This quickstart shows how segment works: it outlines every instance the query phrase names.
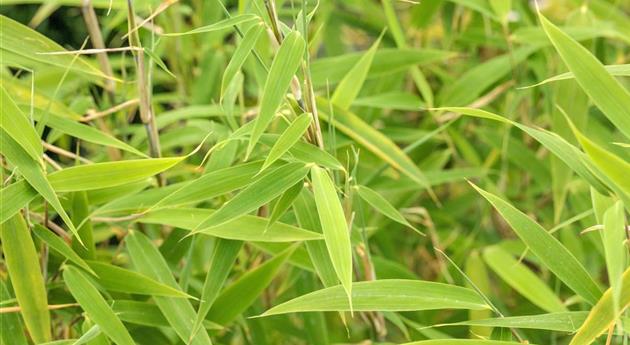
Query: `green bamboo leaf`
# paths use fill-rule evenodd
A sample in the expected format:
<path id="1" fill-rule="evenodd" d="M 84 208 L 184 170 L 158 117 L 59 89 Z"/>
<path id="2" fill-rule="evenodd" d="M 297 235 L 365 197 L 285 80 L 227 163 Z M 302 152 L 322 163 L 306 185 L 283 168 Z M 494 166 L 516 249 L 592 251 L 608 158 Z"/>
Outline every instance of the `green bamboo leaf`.
<path id="1" fill-rule="evenodd" d="M 51 174 L 48 176 L 51 186 L 58 192 L 67 192 L 98 189 L 117 186 L 142 180 L 155 175 L 164 171 L 183 161 L 187 157 L 173 157 L 171 158 L 157 158 L 98 163 L 78 166 L 67 168 Z"/>
<path id="2" fill-rule="evenodd" d="M 602 238 L 604 246 L 607 271 L 612 293 L 612 297 L 616 314 L 619 313 L 621 289 L 621 279 L 624 271 L 627 265 L 627 248 L 625 244 L 626 238 L 624 206 L 622 202 L 618 201 L 604 213 Z"/>
<path id="3" fill-rule="evenodd" d="M 194 326 L 195 334 L 206 317 L 219 294 L 223 286 L 243 244 L 241 241 L 228 240 L 224 239 L 218 239 L 216 243 L 206 278 L 203 287 L 200 306 L 199 306 Z"/>
<path id="4" fill-rule="evenodd" d="M 0 102 L 2 106 L 0 110 L 0 127 L 20 145 L 24 151 L 28 153 L 31 158 L 36 161 L 40 161 L 42 157 L 43 151 L 40 137 L 36 132 L 34 127 L 18 107 L 2 85 L 0 85 Z"/>
<path id="5" fill-rule="evenodd" d="M 344 171 L 345 169 L 341 163 L 333 156 L 329 153 L 309 143 L 302 141 L 296 141 L 288 151 L 289 155 L 284 155 L 283 159 L 294 161 L 300 161 L 306 163 L 315 163 L 321 166 L 332 169 Z M 275 134 L 263 134 L 260 139 L 260 142 L 267 146 L 272 147 L 278 140 L 280 136 Z"/>
<path id="6" fill-rule="evenodd" d="M 17 313 L 1 313 L 0 316 L 0 334 L 0 344 L 5 345 L 28 345 L 24 332 L 24 327 Z M 13 299 L 6 285 L 4 280 L 0 280 L 0 303 L 4 303 L 12 299 Z"/>
<path id="7" fill-rule="evenodd" d="M 333 286 L 338 284 L 338 279 L 331 260 L 328 251 L 325 241 L 307 241 L 305 244 L 310 260 L 324 286 L 327 287 Z M 308 189 L 304 188 L 295 200 L 295 205 L 294 210 L 299 225 L 304 228 L 311 229 L 321 234 L 321 226 L 313 194 Z"/>
<path id="8" fill-rule="evenodd" d="M 383 197 L 375 191 L 365 186 L 358 185 L 354 188 L 356 188 L 358 195 L 371 206 L 384 215 L 392 220 L 410 228 L 411 229 L 424 236 L 425 234 L 420 231 L 408 222 L 400 212 Z"/>
<path id="9" fill-rule="evenodd" d="M 628 172 L 630 168 L 630 163 L 624 160 L 610 151 L 603 148 L 584 135 L 571 124 L 574 133 L 586 153 L 595 166 L 617 186 L 626 197 L 630 197 L 630 179 L 628 179 Z"/>
<path id="10" fill-rule="evenodd" d="M 630 138 L 630 92 L 608 73 L 602 63 L 585 48 L 553 24 L 541 14 L 538 15 L 544 30 L 558 53 L 569 69 L 574 75 L 577 82 L 596 105 L 607 117 L 626 137 Z"/>
<path id="11" fill-rule="evenodd" d="M 152 303 L 132 300 L 114 300 L 112 303 L 112 308 L 114 311 L 123 322 L 150 327 L 170 327 L 169 323 L 157 305 Z M 208 330 L 219 330 L 224 328 L 222 326 L 204 319 L 203 326 Z"/>
<path id="12" fill-rule="evenodd" d="M 95 323 L 101 328 L 102 332 L 119 345 L 133 345 L 135 344 L 129 333 L 123 324 L 113 311 L 105 300 L 84 274 L 77 268 L 70 266 L 66 266 L 63 273 L 63 277 L 66 285 L 76 300 Z"/>
<path id="13" fill-rule="evenodd" d="M 618 65 L 604 65 L 605 70 L 612 76 L 621 77 L 630 77 L 630 64 L 620 64 Z M 540 82 L 523 88 L 530 88 L 544 85 L 549 83 L 558 81 L 574 79 L 575 75 L 571 72 L 565 72 L 557 75 L 546 79 Z"/>
<path id="14" fill-rule="evenodd" d="M 125 211 L 134 210 L 139 212 L 147 209 L 156 210 L 162 208 L 186 205 L 208 200 L 244 187 L 251 183 L 252 179 L 258 172 L 262 165 L 262 161 L 256 161 L 216 170 L 207 173 L 198 178 L 186 182 L 157 189 L 150 189 L 129 197 L 116 200 L 100 208 L 95 212 L 101 214 L 119 211 Z"/>
<path id="15" fill-rule="evenodd" d="M 0 189 L 0 224 L 4 222 L 15 214 L 37 196 L 37 192 L 24 180 L 20 180 Z"/>
<path id="16" fill-rule="evenodd" d="M 612 324 L 618 319 L 620 315 L 630 304 L 630 269 L 626 269 L 622 277 L 619 298 L 619 308 L 615 309 L 613 298 L 613 291 L 609 288 L 597 302 L 590 312 L 588 316 L 577 332 L 571 340 L 570 345 L 585 345 L 592 344 L 596 338 L 609 329 Z"/>
<path id="17" fill-rule="evenodd" d="M 331 262 L 339 280 L 345 290 L 350 308 L 352 311 L 352 248 L 350 240 L 350 234 L 342 206 L 337 194 L 335 187 L 327 171 L 314 165 L 311 169 L 311 175 L 313 187 L 313 191 L 318 214 Z"/>
<path id="18" fill-rule="evenodd" d="M 335 107 L 322 98 L 318 98 L 317 102 L 319 110 L 319 115 L 322 120 L 330 122 L 339 130 L 365 147 L 381 159 L 413 180 L 421 186 L 429 188 L 428 181 L 422 172 L 414 162 L 388 137 L 384 135 L 365 122 L 355 114 L 345 110 Z M 330 108 L 334 113 L 334 118 L 327 113 Z"/>
<path id="19" fill-rule="evenodd" d="M 285 191 L 282 195 L 278 200 L 274 206 L 268 220 L 267 229 L 274 225 L 277 221 L 291 206 L 302 190 L 304 186 L 304 181 L 300 181 L 292 187 Z"/>
<path id="20" fill-rule="evenodd" d="M 505 117 L 480 109 L 461 107 L 444 107 L 442 108 L 436 108 L 436 110 L 450 111 L 464 115 L 493 120 L 513 125 L 525 132 L 544 146 L 559 158 L 570 168 L 589 183 L 593 187 L 602 193 L 606 193 L 608 189 L 596 175 L 591 172 L 587 163 L 588 157 L 577 148 L 555 133 L 542 129 L 538 129 L 520 124 L 510 120 Z"/>
<path id="21" fill-rule="evenodd" d="M 221 84 L 221 92 L 222 98 L 231 82 L 243 65 L 258 41 L 261 35 L 265 30 L 264 24 L 262 22 L 257 25 L 252 26 L 245 34 L 242 41 L 237 46 L 224 72 Z"/>
<path id="22" fill-rule="evenodd" d="M 264 175 L 255 181 L 212 214 L 195 228 L 192 232 L 197 232 L 221 225 L 229 221 L 255 210 L 259 207 L 268 203 L 283 193 L 284 191 L 303 179 L 309 171 L 309 167 L 301 163 L 288 163 Z"/>
<path id="23" fill-rule="evenodd" d="M 41 240 L 45 243 L 53 250 L 62 256 L 66 259 L 87 271 L 92 274 L 97 275 L 84 260 L 65 242 L 59 237 L 55 235 L 49 230 L 36 223 L 33 229 L 33 233 Z"/>
<path id="24" fill-rule="evenodd" d="M 406 70 L 412 66 L 425 65 L 450 59 L 456 55 L 455 53 L 446 51 L 430 49 L 410 49 L 384 48 L 376 51 L 366 79 L 373 79 L 381 77 Z M 337 56 L 320 58 L 313 61 L 310 65 L 311 74 L 313 79 L 313 85 L 318 88 L 339 83 L 350 69 L 364 56 L 365 52 L 354 52 Z"/>
<path id="25" fill-rule="evenodd" d="M 221 225 L 211 227 L 198 231 L 200 233 L 226 239 L 263 242 L 290 242 L 299 241 L 318 240 L 322 239 L 322 235 L 318 233 L 310 231 L 287 224 L 276 222 L 269 227 L 267 219 L 251 215 L 246 215 L 232 219 Z M 138 220 L 143 223 L 168 225 L 183 229 L 189 230 L 198 229 L 200 224 L 217 211 L 205 209 L 183 208 L 173 208 L 150 212 Z"/>
<path id="26" fill-rule="evenodd" d="M 82 140 L 100 145 L 117 148 L 134 154 L 143 157 L 147 157 L 147 155 L 130 145 L 108 134 L 103 132 L 96 128 L 78 122 L 72 119 L 65 118 L 49 112 L 47 113 L 38 110 L 34 112 L 34 118 L 38 121 L 43 119 L 45 114 L 46 125 L 67 134 Z"/>
<path id="27" fill-rule="evenodd" d="M 352 104 L 358 95 L 366 79 L 376 52 L 380 44 L 384 31 L 367 51 L 352 68 L 347 73 L 340 82 L 333 94 L 331 98 L 331 102 L 342 109 L 348 109 Z"/>
<path id="28" fill-rule="evenodd" d="M 600 289 L 585 269 L 577 260 L 560 242 L 537 223 L 529 218 L 529 217 L 502 199 L 490 193 L 485 191 L 471 183 L 471 184 L 479 193 L 491 203 L 513 229 L 519 237 L 540 260 L 548 268 L 562 281 L 570 288 L 581 296 L 591 304 L 595 304 L 601 296 L 601 291 Z"/>
<path id="29" fill-rule="evenodd" d="M 306 43 L 298 31 L 291 31 L 284 39 L 273 61 L 266 80 L 260 102 L 260 112 L 256 118 L 254 126 L 247 150 L 247 157 L 249 155 L 274 116 L 283 99 L 293 77 L 301 63 L 306 47 Z"/>
<path id="30" fill-rule="evenodd" d="M 484 249 L 483 256 L 488 266 L 508 284 L 531 302 L 544 310 L 550 312 L 564 312 L 568 310 L 551 289 L 523 264 L 514 259 L 512 256 L 499 247 L 494 246 Z"/>
<path id="31" fill-rule="evenodd" d="M 177 290 L 178 286 L 165 259 L 146 236 L 136 231 L 130 231 L 126 238 L 126 245 L 135 268 L 139 272 L 161 283 L 171 287 Z M 193 331 L 193 323 L 195 319 L 195 312 L 188 299 L 167 297 L 155 296 L 153 298 L 170 325 L 182 341 L 188 342 Z M 212 344 L 206 331 L 201 331 L 196 333 L 189 344 L 194 345 L 208 345 Z"/>
<path id="32" fill-rule="evenodd" d="M 448 309 L 465 309 L 480 310 L 489 308 L 481 298 L 473 290 L 457 286 L 434 282 L 398 279 L 378 280 L 353 283 L 352 293 L 353 309 L 357 311 L 410 311 Z M 289 313 L 323 311 L 349 311 L 350 309 L 344 287 L 338 285 L 306 294 L 274 307 L 265 312 L 260 316 L 266 316 Z"/>
<path id="33" fill-rule="evenodd" d="M 3 129 L 0 129 L 0 152 L 11 162 L 17 167 L 22 175 L 34 190 L 33 194 L 39 193 L 59 214 L 65 223 L 81 243 L 81 240 L 75 227 L 70 218 L 62 206 L 49 181 L 42 170 L 37 161 L 33 160 Z M 26 197 L 20 197 L 23 201 Z"/>
<path id="34" fill-rule="evenodd" d="M 38 259 L 38 255 L 26 224 L 22 216 L 18 213 L 1 225 L 0 232 L 4 257 L 13 288 L 26 328 L 35 342 L 44 342 L 51 340 L 50 315 L 47 306 L 47 294 Z"/>
<path id="35" fill-rule="evenodd" d="M 297 143 L 304 133 L 309 127 L 312 121 L 312 116 L 309 112 L 301 115 L 292 122 L 276 141 L 267 156 L 261 170 L 263 171 L 281 157 Z"/>
<path id="36" fill-rule="evenodd" d="M 186 32 L 174 33 L 166 33 L 162 36 L 172 37 L 203 33 L 218 31 L 230 28 L 240 24 L 256 20 L 261 20 L 258 16 L 251 14 L 242 14 L 226 19 L 220 21 L 215 23 L 197 28 Z"/>
<path id="37" fill-rule="evenodd" d="M 126 293 L 159 296 L 185 298 L 194 298 L 177 288 L 173 288 L 139 273 L 109 264 L 88 260 L 87 263 L 91 269 L 97 276 L 95 280 L 107 290 Z"/>
<path id="38" fill-rule="evenodd" d="M 292 254 L 296 247 L 291 246 L 273 258 L 267 261 L 263 264 L 247 272 L 236 281 L 225 289 L 216 299 L 211 308 L 208 314 L 207 318 L 220 324 L 225 325 L 231 322 L 248 308 L 271 282 L 280 268 Z"/>
<path id="39" fill-rule="evenodd" d="M 75 237 L 71 244 L 73 250 L 85 259 L 95 259 L 95 247 L 93 230 L 92 226 L 92 222 L 88 219 L 89 215 L 89 206 L 87 198 L 87 193 L 83 191 L 73 192 L 71 196 L 72 207 L 71 214 L 73 223 L 78 224 L 82 224 L 77 230 L 80 237 L 84 244 L 79 243 Z"/>
<path id="40" fill-rule="evenodd" d="M 563 332 L 575 332 L 587 317 L 588 312 L 557 312 L 554 313 L 531 315 L 481 319 L 477 320 L 470 320 L 458 322 L 435 325 L 437 327 L 462 325 L 475 326 L 515 328 L 545 330 Z"/>
<path id="41" fill-rule="evenodd" d="M 98 68 L 82 57 L 77 57 L 70 54 L 57 55 L 45 54 L 47 53 L 62 52 L 66 50 L 63 47 L 31 28 L 5 16 L 0 15 L 0 39 L 3 43 L 2 48 L 3 60 L 3 64 L 43 72 L 53 67 L 58 70 L 64 71 L 69 68 L 72 71 L 80 72 L 91 76 L 106 77 Z"/>

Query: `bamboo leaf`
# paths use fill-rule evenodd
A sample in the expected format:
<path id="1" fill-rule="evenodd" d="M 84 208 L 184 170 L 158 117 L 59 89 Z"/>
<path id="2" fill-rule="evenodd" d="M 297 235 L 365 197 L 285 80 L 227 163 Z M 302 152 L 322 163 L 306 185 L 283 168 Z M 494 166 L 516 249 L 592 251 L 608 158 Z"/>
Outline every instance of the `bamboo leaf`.
<path id="1" fill-rule="evenodd" d="M 22 175 L 33 188 L 57 211 L 65 223 L 73 233 L 81 241 L 77 231 L 69 217 L 62 206 L 49 181 L 42 170 L 37 161 L 33 160 L 4 130 L 0 129 L 0 152 L 17 167 Z"/>
<path id="2" fill-rule="evenodd" d="M 284 191 L 303 179 L 310 169 L 302 163 L 288 163 L 268 173 L 256 180 L 197 226 L 192 232 L 197 232 L 221 225 L 229 221 L 246 214 L 271 201 L 283 193 Z"/>
<path id="3" fill-rule="evenodd" d="M 505 201 L 498 197 L 471 184 L 482 196 L 488 200 L 507 222 L 519 237 L 540 260 L 546 266 L 562 281 L 570 288 L 581 296 L 591 304 L 595 304 L 601 296 L 601 291 L 600 289 L 585 269 L 577 260 L 561 243 L 538 224 L 523 213 Z"/>
<path id="4" fill-rule="evenodd" d="M 251 14 L 244 14 L 242 15 L 234 16 L 209 25 L 203 26 L 186 32 L 174 33 L 166 33 L 162 36 L 173 37 L 203 33 L 218 31 L 230 28 L 240 24 L 256 20 L 261 20 L 258 16 Z"/>
<path id="5" fill-rule="evenodd" d="M 42 157 L 43 152 L 41 140 L 34 128 L 27 118 L 17 106 L 2 84 L 0 86 L 0 102 L 2 106 L 0 110 L 0 126 L 14 141 L 18 143 L 25 152 L 35 161 L 40 161 Z"/>
<path id="6" fill-rule="evenodd" d="M 160 253 L 146 236 L 136 231 L 131 231 L 126 238 L 127 248 L 135 268 L 139 272 L 155 280 L 177 290 L 178 286 L 167 263 Z M 155 296 L 153 298 L 170 325 L 182 341 L 188 342 L 193 331 L 193 323 L 195 319 L 195 312 L 188 299 L 178 298 Z M 205 331 L 196 332 L 190 343 L 192 345 L 207 345 L 212 344 L 208 335 Z"/>
<path id="7" fill-rule="evenodd" d="M 92 274 L 97 275 L 84 260 L 69 246 L 62 239 L 55 235 L 49 230 L 45 228 L 38 224 L 36 224 L 33 229 L 33 233 L 41 240 L 46 243 L 49 247 L 58 253 L 71 262 L 82 268 Z"/>
<path id="8" fill-rule="evenodd" d="M 221 92 L 222 98 L 231 82 L 243 65 L 261 36 L 265 29 L 264 23 L 260 23 L 252 27 L 246 32 L 242 40 L 234 52 L 224 72 L 221 84 Z"/>
<path id="9" fill-rule="evenodd" d="M 591 99 L 608 118 L 626 137 L 630 138 L 630 92 L 626 89 L 606 71 L 605 67 L 585 48 L 549 21 L 543 15 L 539 14 L 540 21 L 544 30 L 558 53 L 569 69 L 574 75 L 576 80 Z"/>
<path id="10" fill-rule="evenodd" d="M 618 201 L 604 213 L 602 238 L 604 246 L 606 263 L 616 315 L 619 311 L 621 290 L 621 279 L 624 271 L 627 266 L 627 247 L 623 244 L 626 240 L 625 221 L 625 215 L 622 201 Z"/>
<path id="11" fill-rule="evenodd" d="M 313 186 L 313 191 L 318 214 L 331 262 L 339 280 L 345 290 L 348 300 L 348 304 L 352 311 L 352 249 L 350 239 L 350 234 L 343 210 L 333 183 L 327 172 L 321 168 L 314 166 L 311 169 L 311 175 Z"/>
<path id="12" fill-rule="evenodd" d="M 204 284 L 202 292 L 201 301 L 195 321 L 194 329 L 198 330 L 218 296 L 223 286 L 243 244 L 241 241 L 218 239 L 214 250 L 207 275 Z"/>
<path id="13" fill-rule="evenodd" d="M 94 286 L 76 267 L 68 266 L 64 268 L 63 277 L 66 284 L 73 296 L 90 317 L 101 329 L 104 333 L 118 345 L 134 345 L 135 343 L 126 328 Z"/>
<path id="14" fill-rule="evenodd" d="M 492 246 L 484 250 L 483 255 L 488 266 L 508 284 L 531 302 L 546 311 L 551 312 L 565 312 L 567 310 L 563 303 L 558 299 L 552 290 L 524 265 L 516 260 L 509 254 L 497 246 Z"/>
<path id="15" fill-rule="evenodd" d="M 584 345 L 591 344 L 604 332 L 609 329 L 611 325 L 630 304 L 630 269 L 626 269 L 621 279 L 621 284 L 619 298 L 619 308 L 615 309 L 613 298 L 613 291 L 609 288 L 597 302 L 588 314 L 588 316 L 577 332 L 571 340 L 570 345 Z"/>
<path id="16" fill-rule="evenodd" d="M 384 215 L 389 218 L 403 225 L 408 227 L 413 230 L 422 235 L 425 235 L 408 222 L 400 212 L 383 197 L 375 191 L 365 186 L 357 185 L 356 188 L 358 195 L 371 206 Z"/>
<path id="17" fill-rule="evenodd" d="M 194 298 L 177 288 L 173 288 L 141 274 L 120 267 L 92 260 L 86 262 L 91 269 L 97 276 L 95 280 L 107 290 L 125 293 L 172 297 L 185 298 Z"/>
<path id="18" fill-rule="evenodd" d="M 247 241 L 270 242 L 286 242 L 316 240 L 322 239 L 322 235 L 315 232 L 310 231 L 287 224 L 276 222 L 272 225 L 268 226 L 268 219 L 250 215 L 245 215 L 228 220 L 226 223 L 208 228 L 199 231 L 199 233 L 227 239 Z M 188 208 L 173 208 L 151 212 L 138 220 L 141 222 L 151 224 L 159 224 L 168 225 L 188 230 L 199 229 L 202 222 L 203 222 L 216 212 L 212 210 Z"/>
<path id="19" fill-rule="evenodd" d="M 331 102 L 342 109 L 348 109 L 352 104 L 360 92 L 369 71 L 376 52 L 381 41 L 382 34 L 359 60 L 347 73 L 340 82 L 331 98 Z"/>
<path id="20" fill-rule="evenodd" d="M 47 306 L 47 293 L 38 260 L 38 255 L 26 224 L 21 214 L 16 214 L 0 226 L 0 234 L 4 258 L 24 323 L 33 340 L 38 343 L 51 341 L 50 316 Z"/>
<path id="21" fill-rule="evenodd" d="M 264 170 L 272 164 L 293 147 L 294 144 L 302 137 L 304 133 L 309 127 L 312 121 L 312 115 L 308 113 L 305 113 L 296 118 L 279 137 L 274 144 L 266 158 L 261 171 Z"/>
<path id="22" fill-rule="evenodd" d="M 283 99 L 292 79 L 300 64 L 304 55 L 306 44 L 304 40 L 298 31 L 293 31 L 285 37 L 273 61 L 266 80 L 260 102 L 260 111 L 256 119 L 247 150 L 247 157 L 249 155 L 274 116 Z"/>
<path id="23" fill-rule="evenodd" d="M 352 293 L 353 309 L 357 311 L 410 311 L 448 309 L 466 309 L 479 310 L 489 308 L 473 290 L 452 285 L 425 281 L 395 279 L 379 280 L 353 283 Z M 352 310 L 349 306 L 344 286 L 338 285 L 313 292 L 296 298 L 267 310 L 260 316 L 266 316 L 289 313 L 323 311 L 347 311 Z"/>
<path id="24" fill-rule="evenodd" d="M 240 314 L 246 310 L 271 282 L 280 268 L 287 260 L 291 255 L 296 247 L 291 246 L 273 258 L 267 261 L 263 264 L 247 272 L 236 281 L 228 287 L 218 296 L 208 314 L 208 318 L 220 324 L 226 325 L 232 321 Z"/>
<path id="25" fill-rule="evenodd" d="M 268 221 L 267 229 L 275 224 L 278 219 L 289 209 L 304 187 L 304 182 L 300 181 L 290 188 L 283 193 L 274 206 Z"/>

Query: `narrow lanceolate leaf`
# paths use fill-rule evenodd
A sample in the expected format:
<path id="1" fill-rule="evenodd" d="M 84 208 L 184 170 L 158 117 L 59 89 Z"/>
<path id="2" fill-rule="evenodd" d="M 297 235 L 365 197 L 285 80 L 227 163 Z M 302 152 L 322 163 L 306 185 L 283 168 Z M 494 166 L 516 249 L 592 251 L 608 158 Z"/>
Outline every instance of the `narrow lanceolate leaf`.
<path id="1" fill-rule="evenodd" d="M 549 312 L 563 312 L 567 310 L 563 303 L 558 298 L 555 294 L 543 281 L 523 264 L 516 260 L 508 253 L 496 245 L 486 249 L 483 254 L 485 261 L 492 269 L 499 276 L 509 285 L 534 304 Z"/>
<path id="2" fill-rule="evenodd" d="M 51 340 L 50 315 L 47 306 L 47 294 L 39 263 L 39 258 L 27 226 L 21 214 L 16 214 L 0 226 L 0 235 L 4 257 L 13 288 L 26 328 L 35 342 L 40 343 Z"/>
<path id="3" fill-rule="evenodd" d="M 245 215 L 233 219 L 221 225 L 211 227 L 199 231 L 199 233 L 226 239 L 262 242 L 290 242 L 299 241 L 320 240 L 323 238 L 321 234 L 284 223 L 276 222 L 272 225 L 268 225 L 268 220 L 264 218 L 251 215 Z M 216 211 L 205 209 L 183 208 L 174 208 L 151 212 L 137 221 L 152 224 L 161 224 L 191 230 L 199 228 L 199 224 L 212 215 Z"/>
<path id="4" fill-rule="evenodd" d="M 358 95 L 368 74 L 375 54 L 381 42 L 382 34 L 372 45 L 369 49 L 343 78 L 332 95 L 331 102 L 343 109 L 348 109 L 352 104 Z"/>
<path id="5" fill-rule="evenodd" d="M 157 249 L 145 235 L 136 231 L 131 231 L 126 238 L 126 245 L 135 268 L 139 272 L 161 283 L 171 287 L 177 289 L 178 285 L 173 276 L 167 262 Z M 193 323 L 195 319 L 195 312 L 188 299 L 167 297 L 155 296 L 153 298 L 169 324 L 182 341 L 187 343 L 193 331 Z M 196 333 L 189 344 L 194 345 L 208 345 L 212 344 L 208 335 L 204 329 Z"/>
<path id="6" fill-rule="evenodd" d="M 553 24 L 541 14 L 539 16 L 542 26 L 553 45 L 569 69 L 574 75 L 576 80 L 591 99 L 607 117 L 626 137 L 630 138 L 630 92 L 612 76 L 606 70 L 602 63 L 585 48 Z"/>
<path id="7" fill-rule="evenodd" d="M 608 289 L 597 303 L 591 310 L 587 318 L 580 327 L 577 333 L 571 340 L 570 345 L 585 345 L 592 344 L 596 338 L 603 334 L 617 320 L 621 314 L 630 304 L 630 269 L 627 269 L 624 273 L 621 280 L 621 285 L 619 297 L 619 307 L 616 312 L 613 300 L 613 293 L 612 289 Z"/>
<path id="8" fill-rule="evenodd" d="M 284 38 L 284 39 L 273 61 L 263 89 L 263 93 L 261 97 L 259 114 L 256 119 L 248 147 L 248 156 L 273 118 L 284 97 L 292 79 L 300 64 L 304 55 L 306 44 L 301 35 L 297 31 L 293 31 Z"/>
<path id="9" fill-rule="evenodd" d="M 375 191 L 365 186 L 357 185 L 356 188 L 358 195 L 371 206 L 384 215 L 394 221 L 406 226 L 422 235 L 425 235 L 408 222 L 400 212 L 383 197 Z"/>
<path id="10" fill-rule="evenodd" d="M 226 325 L 232 321 L 249 307 L 271 282 L 276 275 L 278 271 L 295 250 L 296 246 L 292 246 L 287 248 L 276 256 L 263 264 L 247 272 L 231 285 L 226 288 L 217 298 L 208 314 L 208 319 L 223 325 Z"/>
<path id="11" fill-rule="evenodd" d="M 206 278 L 204 284 L 200 304 L 195 321 L 194 327 L 195 333 L 202 324 L 220 292 L 224 284 L 240 250 L 243 244 L 241 241 L 218 239 L 216 243 Z"/>
<path id="12" fill-rule="evenodd" d="M 198 226 L 194 231 L 196 232 L 220 225 L 246 214 L 271 201 L 283 193 L 284 191 L 303 179 L 309 171 L 309 167 L 301 163 L 289 163 L 269 172 L 255 181 L 226 203 L 219 209 L 202 222 Z"/>
<path id="13" fill-rule="evenodd" d="M 242 41 L 237 46 L 224 72 L 221 85 L 221 92 L 222 98 L 225 93 L 228 86 L 241 68 L 263 32 L 265 29 L 264 23 L 261 23 L 250 28 L 245 34 Z"/>
<path id="14" fill-rule="evenodd" d="M 630 180 L 628 177 L 628 171 L 630 171 L 630 163 L 624 160 L 610 151 L 605 149 L 597 144 L 581 133 L 575 128 L 573 128 L 575 135 L 586 153 L 597 168 L 605 175 L 628 197 L 630 196 Z"/>
<path id="15" fill-rule="evenodd" d="M 557 239 L 547 232 L 544 228 L 507 202 L 497 196 L 483 190 L 473 184 L 473 187 L 485 198 L 489 201 L 513 229 L 519 237 L 540 260 L 549 269 L 562 281 L 570 288 L 591 304 L 595 304 L 601 296 L 601 290 L 593 280 L 584 267 L 578 261 Z"/>
<path id="16" fill-rule="evenodd" d="M 267 229 L 273 226 L 276 222 L 291 206 L 302 190 L 304 186 L 303 181 L 300 181 L 292 187 L 285 191 L 282 195 L 278 200 L 274 206 L 268 221 Z"/>
<path id="17" fill-rule="evenodd" d="M 89 315 L 90 319 L 96 323 L 104 333 L 118 345 L 133 345 L 135 344 L 129 333 L 121 321 L 112 310 L 109 305 L 89 280 L 79 269 L 72 266 L 67 266 L 64 270 L 63 277 L 66 285 L 83 310 Z"/>
<path id="18" fill-rule="evenodd" d="M 38 193 L 52 206 L 54 210 L 58 212 L 65 224 L 69 227 L 73 234 L 79 238 L 78 233 L 70 218 L 62 206 L 49 181 L 45 175 L 38 162 L 34 160 L 20 147 L 18 143 L 11 138 L 3 129 L 0 129 L 0 152 L 12 163 L 17 167 L 22 175 L 34 190 Z"/>
<path id="19" fill-rule="evenodd" d="M 242 14 L 244 15 L 239 15 L 226 19 L 220 21 L 206 26 L 199 27 L 195 29 L 186 32 L 176 33 L 167 33 L 162 36 L 179 36 L 210 32 L 228 29 L 240 24 L 261 19 L 257 16 L 252 14 Z"/>
<path id="20" fill-rule="evenodd" d="M 313 191 L 318 214 L 330 258 L 338 278 L 345 290 L 348 301 L 347 305 L 352 309 L 352 249 L 350 239 L 350 234 L 342 206 L 333 183 L 327 171 L 314 165 L 311 170 L 311 175 L 313 186 Z"/>
<path id="21" fill-rule="evenodd" d="M 612 76 L 621 76 L 626 77 L 630 76 L 630 64 L 622 64 L 620 65 L 605 65 L 604 67 L 608 73 Z M 538 83 L 526 87 L 524 88 L 528 88 L 540 86 L 548 83 L 570 79 L 574 79 L 575 75 L 571 72 L 566 72 L 546 79 Z"/>
<path id="22" fill-rule="evenodd" d="M 459 113 L 464 115 L 493 120 L 513 125 L 517 127 L 531 136 L 539 142 L 560 159 L 570 168 L 576 173 L 586 180 L 592 186 L 602 193 L 606 193 L 607 189 L 600 179 L 591 171 L 585 161 L 588 158 L 579 149 L 568 142 L 556 133 L 523 125 L 519 123 L 512 121 L 505 117 L 480 109 L 464 107 L 444 107 L 435 109 Z"/>
<path id="23" fill-rule="evenodd" d="M 28 344 L 25 336 L 24 327 L 17 313 L 2 313 L 0 316 L 0 334 L 0 344 L 5 345 L 26 345 Z M 0 301 L 3 305 L 13 299 L 5 282 L 6 281 L 0 279 Z"/>
<path id="24" fill-rule="evenodd" d="M 285 160 L 300 161 L 306 163 L 314 163 L 327 168 L 343 171 L 345 169 L 341 163 L 333 156 L 329 153 L 309 143 L 302 141 L 296 141 L 288 151 L 289 155 L 284 156 Z M 260 139 L 260 142 L 267 146 L 273 146 L 280 136 L 275 134 L 263 134 Z"/>
<path id="25" fill-rule="evenodd" d="M 27 154 L 36 161 L 40 161 L 43 153 L 41 140 L 31 123 L 18 107 L 5 89 L 4 86 L 0 85 L 0 104 L 3 104 L 0 108 L 0 127 L 18 143 Z"/>
<path id="26" fill-rule="evenodd" d="M 627 248 L 625 244 L 626 238 L 625 219 L 623 203 L 618 201 L 604 213 L 603 223 L 604 227 L 602 234 L 607 270 L 614 304 L 616 313 L 618 313 L 620 304 L 621 284 L 621 278 L 626 267 L 627 263 Z"/>
<path id="27" fill-rule="evenodd" d="M 120 161 L 100 163 L 70 167 L 49 175 L 49 180 L 53 188 L 58 192 L 63 192 L 98 189 L 117 186 L 141 180 L 157 174 L 170 168 L 185 159 L 185 157 L 174 157 L 172 158 L 158 158 Z"/>
<path id="28" fill-rule="evenodd" d="M 33 229 L 33 233 L 41 240 L 47 244 L 52 250 L 56 252 L 62 256 L 66 259 L 89 272 L 95 274 L 87 263 L 64 241 L 59 237 L 54 234 L 49 230 L 45 228 L 38 224 L 36 224 Z"/>
<path id="29" fill-rule="evenodd" d="M 379 280 L 353 283 L 352 294 L 352 309 L 356 311 L 407 311 L 453 309 L 465 309 L 480 310 L 489 308 L 477 293 L 470 289 L 448 284 L 415 280 L 391 279 Z M 339 285 L 312 292 L 271 308 L 260 316 L 263 316 L 301 312 L 328 311 L 351 311 L 343 286 Z"/>
<path id="30" fill-rule="evenodd" d="M 389 138 L 371 126 L 354 113 L 332 106 L 329 102 L 322 98 L 317 98 L 320 119 L 331 123 L 339 130 L 366 148 L 381 159 L 410 178 L 421 186 L 429 188 L 427 179 L 415 163 Z M 334 116 L 328 114 L 330 108 L 333 107 Z"/>
<path id="31" fill-rule="evenodd" d="M 183 292 L 179 288 L 174 288 L 159 282 L 144 275 L 120 267 L 96 261 L 86 261 L 91 269 L 97 276 L 96 281 L 106 289 L 112 291 L 134 294 L 138 294 L 184 298 L 190 298 L 193 297 Z"/>
<path id="32" fill-rule="evenodd" d="M 88 219 L 89 215 L 89 206 L 86 191 L 76 191 L 70 197 L 72 204 L 71 214 L 73 223 L 78 224 L 82 224 L 77 230 L 80 237 L 84 244 L 79 243 L 76 238 L 73 238 L 72 243 L 72 249 L 82 257 L 86 259 L 95 259 L 95 246 L 93 233 L 92 222 Z"/>
<path id="33" fill-rule="evenodd" d="M 308 113 L 305 113 L 296 118 L 280 136 L 271 149 L 261 169 L 262 172 L 288 151 L 301 138 L 306 130 L 310 125 L 312 121 L 312 115 Z"/>
<path id="34" fill-rule="evenodd" d="M 460 325 L 479 326 L 495 327 L 516 328 L 546 330 L 562 332 L 575 332 L 586 319 L 588 312 L 558 312 L 556 313 L 540 314 L 532 315 L 490 318 L 475 320 L 470 320 L 452 323 L 436 325 L 434 326 L 456 326 Z"/>

